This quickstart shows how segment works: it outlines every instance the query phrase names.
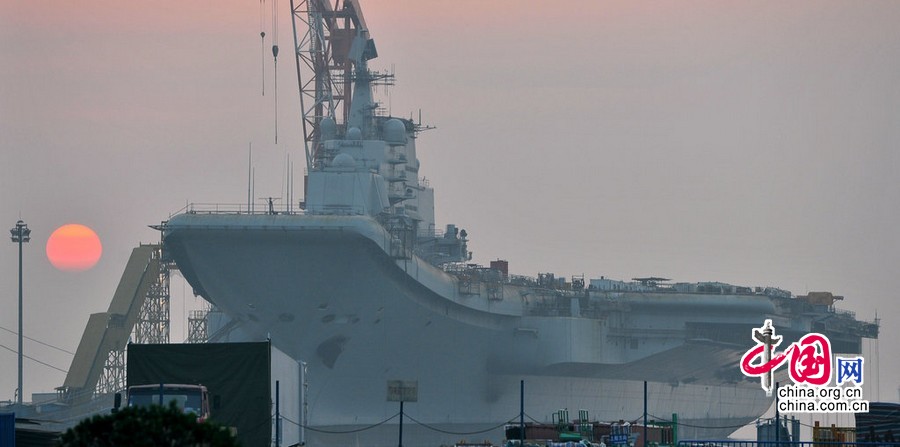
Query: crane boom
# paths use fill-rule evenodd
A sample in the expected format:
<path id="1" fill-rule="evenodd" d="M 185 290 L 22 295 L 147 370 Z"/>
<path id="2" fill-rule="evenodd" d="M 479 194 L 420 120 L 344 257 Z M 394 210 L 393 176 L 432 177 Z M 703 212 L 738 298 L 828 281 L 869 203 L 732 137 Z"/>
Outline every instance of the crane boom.
<path id="1" fill-rule="evenodd" d="M 367 34 L 366 24 L 357 0 L 335 0 L 333 5 L 327 0 L 291 0 L 292 18 L 298 86 L 301 99 L 301 112 L 303 124 L 304 145 L 308 170 L 321 168 L 324 154 L 321 147 L 319 124 L 324 117 L 332 117 L 339 126 L 345 126 L 349 115 L 351 96 L 351 86 L 355 62 L 350 55 L 354 38 L 361 33 Z"/>

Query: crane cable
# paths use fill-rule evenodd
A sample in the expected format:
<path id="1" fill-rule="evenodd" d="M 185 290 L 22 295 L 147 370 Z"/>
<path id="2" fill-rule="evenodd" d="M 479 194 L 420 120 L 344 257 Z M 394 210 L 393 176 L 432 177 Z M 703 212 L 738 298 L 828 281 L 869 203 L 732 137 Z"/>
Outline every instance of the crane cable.
<path id="1" fill-rule="evenodd" d="M 277 8 L 277 0 L 272 0 L 272 51 L 274 59 L 274 82 L 273 89 L 275 114 L 274 121 L 275 145 L 278 141 L 278 123 L 277 116 L 278 112 L 277 89 L 277 59 L 279 50 L 277 42 L 278 40 L 278 31 Z"/>
<path id="2" fill-rule="evenodd" d="M 261 47 L 261 56 L 262 78 L 262 96 L 265 96 L 265 61 L 264 40 L 266 34 L 264 30 L 265 26 L 265 16 L 264 12 L 265 8 L 265 0 L 260 0 L 259 23 L 260 27 Z"/>

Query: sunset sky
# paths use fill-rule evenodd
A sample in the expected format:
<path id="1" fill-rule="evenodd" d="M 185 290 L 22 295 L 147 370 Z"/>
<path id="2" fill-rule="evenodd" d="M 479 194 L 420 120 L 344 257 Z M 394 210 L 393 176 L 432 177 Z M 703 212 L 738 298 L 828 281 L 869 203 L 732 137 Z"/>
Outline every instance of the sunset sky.
<path id="1" fill-rule="evenodd" d="M 653 275 L 681 281 L 719 281 L 748 286 L 775 286 L 795 292 L 828 291 L 847 297 L 839 306 L 866 320 L 881 318 L 882 341 L 865 345 L 881 354 L 866 360 L 867 399 L 897 401 L 900 384 L 900 274 L 900 3 L 884 1 L 717 2 L 610 2 L 575 0 L 569 2 L 361 0 L 379 55 L 371 68 L 396 71 L 397 87 L 378 98 L 397 116 L 418 116 L 438 129 L 422 133 L 417 144 L 423 174 L 435 189 L 437 221 L 466 228 L 477 263 L 506 258 L 512 273 L 534 276 L 539 272 L 624 279 Z M 274 109 L 271 0 L 264 4 L 266 42 L 260 49 L 260 0 L 119 2 L 91 0 L 76 2 L 0 0 L 0 223 L 5 235 L 20 217 L 32 228 L 32 241 L 25 249 L 25 335 L 74 352 L 90 313 L 105 312 L 133 246 L 160 240 L 148 225 L 158 224 L 190 202 L 239 203 L 246 201 L 247 149 L 252 142 L 257 197 L 282 196 L 284 161 L 288 154 L 302 173 L 301 133 L 288 0 L 279 0 L 278 145 L 274 144 Z M 95 268 L 81 272 L 58 271 L 48 261 L 44 248 L 52 230 L 73 221 L 93 228 L 103 242 L 103 256 Z M 16 350 L 17 248 L 7 239 L 0 258 L 0 345 Z M 172 282 L 173 341 L 183 341 L 186 311 L 201 304 L 180 278 Z M 26 359 L 25 393 L 50 392 L 65 379 L 61 372 Z M 16 355 L 0 346 L 0 401 L 11 400 L 16 384 Z M 72 355 L 26 340 L 25 354 L 62 369 L 68 368 Z M 295 197 L 302 197 L 302 178 L 297 174 Z"/>

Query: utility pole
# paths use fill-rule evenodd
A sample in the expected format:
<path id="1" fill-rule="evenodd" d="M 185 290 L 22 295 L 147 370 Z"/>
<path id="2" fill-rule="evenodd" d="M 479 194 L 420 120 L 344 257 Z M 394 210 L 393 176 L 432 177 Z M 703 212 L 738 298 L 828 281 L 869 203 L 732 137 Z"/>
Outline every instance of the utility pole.
<path id="1" fill-rule="evenodd" d="M 524 447 L 525 435 L 524 410 L 524 380 L 520 380 L 520 422 L 519 426 L 520 442 L 520 447 Z"/>
<path id="2" fill-rule="evenodd" d="M 647 381 L 643 381 L 643 396 L 644 400 L 643 405 L 643 431 L 642 435 L 643 439 L 642 444 L 644 446 L 650 446 L 647 438 L 648 432 L 648 421 L 647 417 L 648 411 L 648 385 Z"/>

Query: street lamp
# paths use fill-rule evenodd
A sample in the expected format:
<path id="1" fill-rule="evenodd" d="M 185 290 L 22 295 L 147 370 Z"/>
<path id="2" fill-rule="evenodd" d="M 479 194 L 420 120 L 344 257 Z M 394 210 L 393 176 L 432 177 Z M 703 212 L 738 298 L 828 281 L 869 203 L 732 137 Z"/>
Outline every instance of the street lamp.
<path id="1" fill-rule="evenodd" d="M 18 220 L 15 227 L 10 230 L 12 242 L 18 243 L 19 249 L 19 277 L 18 300 L 18 379 L 17 404 L 23 404 L 23 284 L 22 265 L 23 243 L 30 242 L 30 235 L 31 231 L 22 220 Z"/>

